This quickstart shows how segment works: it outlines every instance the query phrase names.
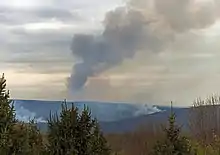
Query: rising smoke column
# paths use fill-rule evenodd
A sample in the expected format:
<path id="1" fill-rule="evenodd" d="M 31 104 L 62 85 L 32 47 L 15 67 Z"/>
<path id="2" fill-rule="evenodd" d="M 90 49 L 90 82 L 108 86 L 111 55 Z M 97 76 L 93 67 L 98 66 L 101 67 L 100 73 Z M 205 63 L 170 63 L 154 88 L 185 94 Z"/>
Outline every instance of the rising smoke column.
<path id="1" fill-rule="evenodd" d="M 174 41 L 177 34 L 183 33 L 195 29 L 200 29 L 205 28 L 213 24 L 218 19 L 218 14 L 219 2 L 218 0 L 210 2 L 203 2 L 199 3 L 194 0 L 165 0 L 167 1 L 155 0 L 149 1 L 143 0 L 133 0 L 124 7 L 117 8 L 112 11 L 107 13 L 104 22 L 104 30 L 101 35 L 77 34 L 74 36 L 71 47 L 74 56 L 78 57 L 82 61 L 74 65 L 72 74 L 69 80 L 69 87 L 72 92 L 77 91 L 83 88 L 90 77 L 94 77 L 111 68 L 121 64 L 124 60 L 133 58 L 137 52 L 143 52 L 151 54 L 156 54 L 166 49 L 168 44 Z M 147 9 L 149 4 L 153 4 L 150 9 Z"/>

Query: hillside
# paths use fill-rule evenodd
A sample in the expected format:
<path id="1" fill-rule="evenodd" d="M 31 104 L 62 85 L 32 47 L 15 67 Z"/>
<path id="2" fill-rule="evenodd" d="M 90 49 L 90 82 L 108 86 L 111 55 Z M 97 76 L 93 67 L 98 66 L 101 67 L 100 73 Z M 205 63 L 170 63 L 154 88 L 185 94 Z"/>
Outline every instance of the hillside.
<path id="1" fill-rule="evenodd" d="M 166 122 L 167 118 L 170 113 L 170 107 L 162 106 L 149 106 L 141 104 L 116 103 L 88 102 L 74 102 L 74 105 L 78 107 L 81 111 L 85 104 L 91 109 L 93 117 L 96 117 L 100 122 L 100 126 L 104 133 L 120 133 L 132 131 L 142 125 L 148 124 Z M 17 118 L 24 121 L 28 120 L 30 118 L 34 118 L 38 121 L 38 126 L 42 131 L 46 131 L 47 128 L 46 121 L 50 113 L 60 112 L 61 102 L 59 101 L 48 101 L 26 100 L 15 100 L 15 108 L 17 112 Z M 175 112 L 177 116 L 177 120 L 178 124 L 182 124 L 185 129 L 187 129 L 187 120 L 188 120 L 187 116 L 188 110 L 187 108 L 174 108 L 174 112 Z M 70 107 L 72 102 L 68 102 L 68 104 Z"/>

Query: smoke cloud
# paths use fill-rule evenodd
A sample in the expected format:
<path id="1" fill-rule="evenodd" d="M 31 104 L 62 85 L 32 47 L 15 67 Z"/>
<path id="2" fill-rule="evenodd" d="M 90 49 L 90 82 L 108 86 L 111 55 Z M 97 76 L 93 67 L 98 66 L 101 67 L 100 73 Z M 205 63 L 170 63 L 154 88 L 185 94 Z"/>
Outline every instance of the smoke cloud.
<path id="1" fill-rule="evenodd" d="M 35 112 L 31 111 L 27 109 L 23 106 L 22 107 L 22 102 L 18 101 L 15 101 L 15 104 L 14 104 L 16 112 L 16 119 L 18 119 L 20 121 L 26 122 L 26 123 L 30 121 L 30 120 L 34 120 L 39 123 L 46 123 L 47 121 L 43 116 L 41 117 L 37 117 Z"/>
<path id="2" fill-rule="evenodd" d="M 133 0 L 128 2 L 126 6 L 117 8 L 114 10 L 107 13 L 103 23 L 104 29 L 102 33 L 97 35 L 89 34 L 78 34 L 73 37 L 71 48 L 74 56 L 80 59 L 80 62 L 76 63 L 73 68 L 73 71 L 69 80 L 69 89 L 73 92 L 84 88 L 86 83 L 90 78 L 95 77 L 108 70 L 123 63 L 124 60 L 133 58 L 138 53 L 145 53 L 144 56 L 148 55 L 157 54 L 165 50 L 174 42 L 177 35 L 188 32 L 192 30 L 207 28 L 208 27 L 215 23 L 219 16 L 220 5 L 218 0 L 212 1 L 184 0 L 168 0 L 164 1 L 158 0 Z"/>

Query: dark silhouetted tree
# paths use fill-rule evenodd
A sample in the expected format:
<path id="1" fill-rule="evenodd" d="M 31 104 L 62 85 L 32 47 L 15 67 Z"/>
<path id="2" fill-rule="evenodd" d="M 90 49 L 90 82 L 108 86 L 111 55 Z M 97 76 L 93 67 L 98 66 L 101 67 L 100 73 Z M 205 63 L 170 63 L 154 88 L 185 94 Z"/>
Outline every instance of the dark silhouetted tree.
<path id="1" fill-rule="evenodd" d="M 181 135 L 181 128 L 176 125 L 175 126 L 175 121 L 176 117 L 172 109 L 172 105 L 171 108 L 171 113 L 169 117 L 169 123 L 168 127 L 164 129 L 165 134 L 165 138 L 164 141 L 157 142 L 153 150 L 152 155 L 190 155 L 194 154 L 192 150 L 192 148 L 189 141 L 186 137 L 182 136 Z"/>
<path id="2" fill-rule="evenodd" d="M 6 155 L 11 154 L 11 150 L 12 144 L 11 135 L 10 133 L 12 132 L 14 124 L 15 124 L 15 112 L 14 107 L 11 103 L 13 102 L 9 99 L 9 91 L 6 90 L 6 80 L 3 73 L 3 75 L 0 79 L 0 149 L 1 155 Z"/>
<path id="3" fill-rule="evenodd" d="M 92 145 L 91 150 L 91 155 L 107 155 L 111 154 L 111 152 L 108 146 L 107 142 L 102 133 L 100 130 L 100 129 L 99 125 L 97 121 L 95 121 L 94 131 L 93 132 L 91 140 Z"/>
<path id="4" fill-rule="evenodd" d="M 17 121 L 15 113 L 14 106 L 9 98 L 9 91 L 6 90 L 6 82 L 5 78 L 4 73 L 0 79 L 0 154 L 3 155 L 39 155 L 44 153 L 44 147 L 42 139 L 42 136 L 39 130 L 38 130 L 34 121 L 30 121 L 29 123 L 25 123 Z"/>
<path id="5" fill-rule="evenodd" d="M 43 137 L 36 125 L 36 124 L 33 119 L 29 123 L 19 122 L 15 125 L 11 134 L 12 136 L 13 134 L 12 139 L 13 146 L 11 149 L 14 154 L 19 155 L 42 155 L 46 153 L 46 148 L 43 142 Z"/>
<path id="6" fill-rule="evenodd" d="M 91 113 L 87 107 L 85 107 L 80 114 L 78 109 L 72 104 L 72 108 L 68 109 L 66 101 L 62 106 L 62 110 L 59 116 L 57 115 L 50 115 L 50 119 L 48 121 L 48 148 L 49 154 L 54 155 L 109 155 L 110 153 L 106 142 L 98 127 L 98 123 L 91 117 Z"/>

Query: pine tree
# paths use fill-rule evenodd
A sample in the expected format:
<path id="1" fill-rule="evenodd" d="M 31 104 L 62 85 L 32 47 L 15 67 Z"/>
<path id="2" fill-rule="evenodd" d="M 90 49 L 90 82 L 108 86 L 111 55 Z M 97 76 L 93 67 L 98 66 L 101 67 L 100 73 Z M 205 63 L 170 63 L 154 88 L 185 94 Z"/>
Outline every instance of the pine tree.
<path id="1" fill-rule="evenodd" d="M 49 147 L 48 145 L 49 154 L 54 155 L 65 155 L 63 154 L 70 155 L 75 155 L 78 153 L 76 149 L 77 143 L 76 136 L 77 138 L 77 131 L 78 113 L 78 109 L 73 106 L 71 107 L 73 108 L 69 109 L 67 107 L 66 101 L 63 105 L 62 103 L 62 110 L 59 117 L 58 114 L 52 115 L 51 113 L 50 118 L 48 121 L 48 137 Z"/>
<path id="2" fill-rule="evenodd" d="M 191 155 L 193 154 L 191 146 L 188 139 L 186 137 L 182 136 L 181 135 L 181 128 L 176 125 L 175 124 L 176 117 L 175 114 L 172 109 L 172 105 L 171 107 L 171 113 L 169 117 L 169 123 L 168 127 L 164 129 L 165 135 L 165 140 L 161 142 L 157 142 L 157 143 L 154 148 L 153 151 L 152 155 Z"/>
<path id="3" fill-rule="evenodd" d="M 11 153 L 11 149 L 10 148 L 12 144 L 11 138 L 11 134 L 10 134 L 16 121 L 15 120 L 15 112 L 14 107 L 11 100 L 9 98 L 9 91 L 6 90 L 6 81 L 4 75 L 4 73 L 0 79 L 0 151 L 2 155 L 7 155 Z"/>
<path id="4" fill-rule="evenodd" d="M 103 135 L 103 134 L 100 130 L 100 129 L 99 125 L 97 121 L 95 121 L 95 124 L 94 131 L 93 131 L 91 143 L 92 143 L 91 151 L 91 155 L 109 155 L 111 154 L 111 150 L 110 150 L 108 145 L 107 142 L 107 141 Z"/>
<path id="5" fill-rule="evenodd" d="M 94 119 L 93 121 L 91 117 L 91 113 L 88 108 L 89 107 L 84 106 L 84 108 L 81 114 L 78 119 L 77 129 L 78 133 L 77 138 L 78 139 L 77 146 L 78 153 L 81 155 L 89 155 L 91 154 L 90 149 L 91 145 L 90 143 L 92 136 L 92 131 L 94 127 Z"/>
<path id="6" fill-rule="evenodd" d="M 43 143 L 43 138 L 34 121 L 35 120 L 31 120 L 29 123 L 19 122 L 15 125 L 11 134 L 12 135 L 13 135 L 12 139 L 13 147 L 11 147 L 11 152 L 12 152 L 16 155 L 40 155 L 44 154 L 45 148 L 44 144 Z"/>
<path id="7" fill-rule="evenodd" d="M 78 109 L 72 103 L 72 107 L 68 110 L 66 102 L 62 105 L 62 109 L 60 115 L 51 115 L 48 121 L 48 137 L 49 147 L 48 145 L 49 154 L 54 155 L 108 155 L 109 151 L 104 138 L 101 133 L 98 127 L 98 123 L 91 117 L 91 113 L 87 107 L 85 106 L 80 115 Z"/>

